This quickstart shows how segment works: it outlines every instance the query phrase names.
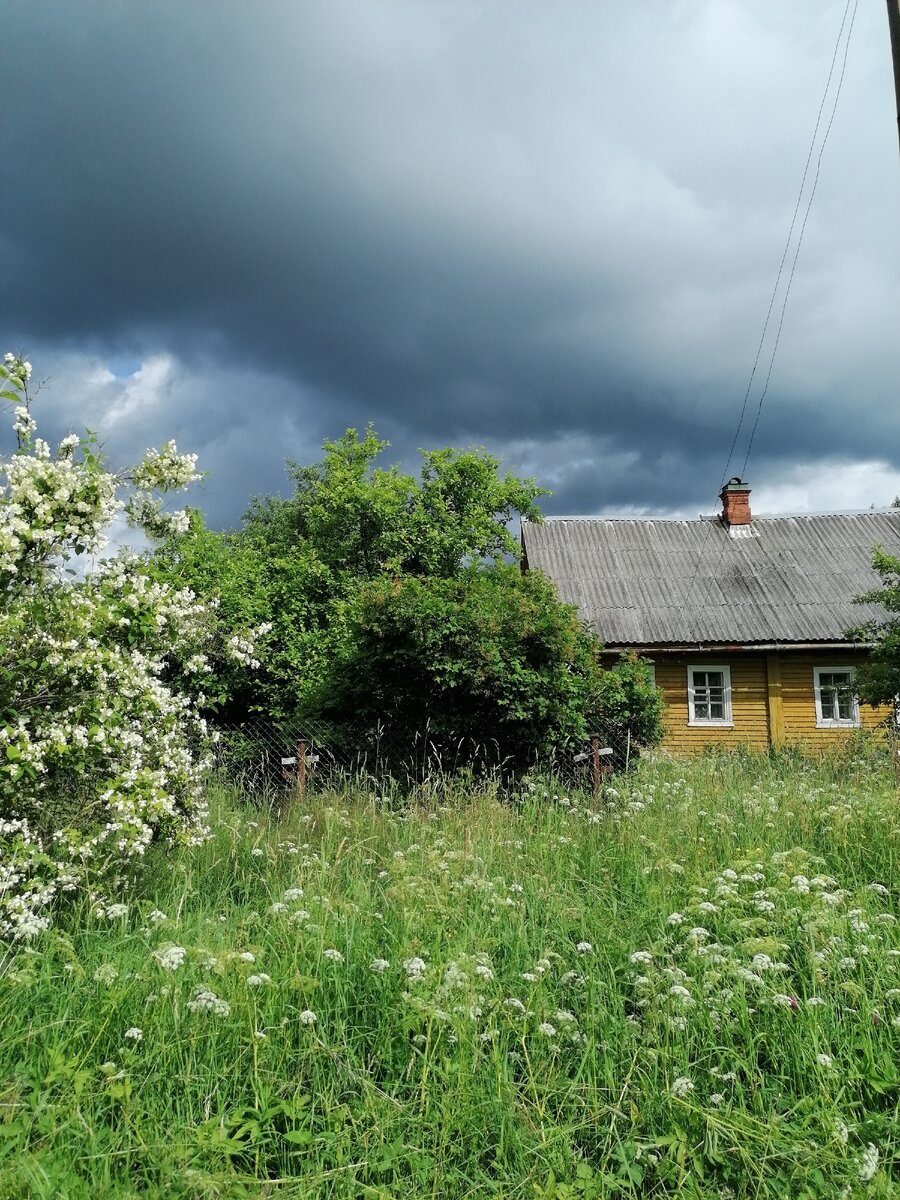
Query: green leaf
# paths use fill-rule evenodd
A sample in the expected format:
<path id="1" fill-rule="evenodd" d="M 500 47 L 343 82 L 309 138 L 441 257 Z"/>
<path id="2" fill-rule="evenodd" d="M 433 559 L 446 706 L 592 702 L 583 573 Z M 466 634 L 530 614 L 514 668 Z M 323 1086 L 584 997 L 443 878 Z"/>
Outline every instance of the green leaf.
<path id="1" fill-rule="evenodd" d="M 292 1130 L 284 1133 L 282 1136 L 285 1141 L 291 1144 L 306 1146 L 310 1145 L 314 1139 L 313 1133 L 308 1130 Z"/>

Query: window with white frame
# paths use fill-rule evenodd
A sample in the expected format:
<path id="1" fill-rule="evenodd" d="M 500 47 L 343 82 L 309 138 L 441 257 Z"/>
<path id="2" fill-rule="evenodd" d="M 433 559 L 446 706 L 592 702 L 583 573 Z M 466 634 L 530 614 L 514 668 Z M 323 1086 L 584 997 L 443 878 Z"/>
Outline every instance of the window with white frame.
<path id="1" fill-rule="evenodd" d="M 730 669 L 726 666 L 697 666 L 688 668 L 688 684 L 689 726 L 733 726 Z"/>
<path id="2" fill-rule="evenodd" d="M 860 723 L 859 707 L 855 689 L 855 670 L 851 667 L 829 666 L 831 667 L 814 668 L 814 685 L 817 727 L 824 728 L 858 727 Z"/>

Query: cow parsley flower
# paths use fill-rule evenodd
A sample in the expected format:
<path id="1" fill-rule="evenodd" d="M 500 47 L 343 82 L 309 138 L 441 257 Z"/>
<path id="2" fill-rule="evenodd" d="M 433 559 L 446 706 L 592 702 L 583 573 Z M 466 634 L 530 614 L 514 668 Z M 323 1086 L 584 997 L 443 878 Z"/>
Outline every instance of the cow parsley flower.
<path id="1" fill-rule="evenodd" d="M 552 1038 L 556 1036 L 557 1031 L 555 1026 L 549 1022 L 542 1022 L 538 1027 L 540 1032 L 545 1036 L 549 1038 Z"/>
<path id="2" fill-rule="evenodd" d="M 673 1082 L 670 1090 L 672 1095 L 680 1099 L 684 1099 L 690 1092 L 694 1090 L 694 1083 L 687 1077 L 678 1077 Z"/>
<path id="3" fill-rule="evenodd" d="M 335 948 L 329 948 L 324 951 L 324 957 L 329 960 L 338 963 L 344 963 L 344 957 L 342 953 Z"/>
<path id="4" fill-rule="evenodd" d="M 375 973 L 383 973 L 389 970 L 390 964 L 388 960 L 381 958 L 374 958 L 370 965 L 370 970 Z"/>
<path id="5" fill-rule="evenodd" d="M 187 953 L 185 948 L 178 945 L 172 945 L 159 949 L 154 952 L 154 956 L 161 967 L 166 970 L 173 971 L 177 970 L 183 963 Z"/>
<path id="6" fill-rule="evenodd" d="M 869 1142 L 867 1148 L 863 1153 L 857 1172 L 858 1178 L 863 1182 L 867 1182 L 871 1180 L 877 1172 L 879 1160 L 879 1152 L 877 1148 L 873 1143 Z"/>
<path id="7" fill-rule="evenodd" d="M 108 987 L 112 985 L 119 976 L 119 972 L 116 966 L 110 962 L 105 962 L 98 966 L 93 975 L 94 981 L 104 984 Z"/>
<path id="8" fill-rule="evenodd" d="M 187 1003 L 187 1008 L 194 1012 L 209 1011 L 219 1016 L 225 1017 L 229 1015 L 231 1010 L 230 1005 L 226 1000 L 220 998 L 213 992 L 205 987 L 201 986 L 196 989 L 193 999 Z"/>
<path id="9" fill-rule="evenodd" d="M 304 1010 L 299 1015 L 299 1020 L 301 1024 L 311 1026 L 315 1024 L 317 1020 L 317 1014 L 311 1010 Z"/>
<path id="10" fill-rule="evenodd" d="M 132 1040 L 139 1043 L 143 1038 L 143 1030 L 138 1027 L 132 1027 L 125 1031 L 123 1037 L 126 1039 Z"/>

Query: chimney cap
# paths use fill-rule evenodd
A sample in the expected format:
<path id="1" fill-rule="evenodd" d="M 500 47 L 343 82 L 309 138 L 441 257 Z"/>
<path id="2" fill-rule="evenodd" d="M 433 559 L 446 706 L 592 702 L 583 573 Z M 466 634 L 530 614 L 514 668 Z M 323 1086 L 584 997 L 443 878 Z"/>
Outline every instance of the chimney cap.
<path id="1" fill-rule="evenodd" d="M 728 482 L 724 484 L 720 492 L 720 497 L 729 492 L 750 492 L 750 486 L 738 476 L 733 476 Z"/>

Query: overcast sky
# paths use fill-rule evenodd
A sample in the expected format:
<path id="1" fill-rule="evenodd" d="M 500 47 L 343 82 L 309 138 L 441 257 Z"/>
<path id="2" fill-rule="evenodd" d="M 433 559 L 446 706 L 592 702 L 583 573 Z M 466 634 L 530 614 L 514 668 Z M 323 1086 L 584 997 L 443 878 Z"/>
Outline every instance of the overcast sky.
<path id="1" fill-rule="evenodd" d="M 35 412 L 48 433 L 97 428 L 117 463 L 169 438 L 198 453 L 209 476 L 195 497 L 216 527 L 237 522 L 251 494 L 287 490 L 282 459 L 314 460 L 322 440 L 371 421 L 407 465 L 419 446 L 481 444 L 554 491 L 548 513 L 693 513 L 712 510 L 749 380 L 846 6 L 845 0 L 316 0 L 9 2 L 5 8 L 0 82 L 0 260 L 0 349 L 24 351 L 48 382 Z M 862 0 L 748 470 L 755 512 L 850 508 L 887 503 L 900 491 L 900 167 L 886 11 L 882 0 Z M 730 474 L 742 467 L 780 312 L 779 295 Z M 844 57 L 842 41 L 795 234 L 795 244 Z"/>

